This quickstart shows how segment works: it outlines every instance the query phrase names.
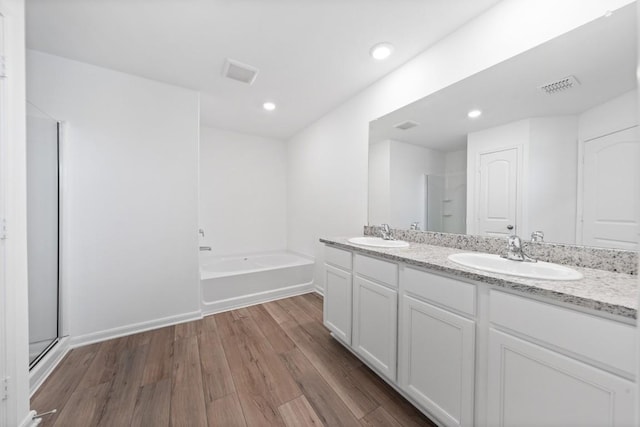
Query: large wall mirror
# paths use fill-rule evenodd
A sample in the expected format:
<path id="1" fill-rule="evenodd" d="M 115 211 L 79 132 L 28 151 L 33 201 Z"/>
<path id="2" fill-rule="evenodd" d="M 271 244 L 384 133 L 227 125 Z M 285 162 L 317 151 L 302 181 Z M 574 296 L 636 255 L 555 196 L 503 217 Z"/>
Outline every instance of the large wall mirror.
<path id="1" fill-rule="evenodd" d="M 388 223 L 394 228 L 407 229 L 417 221 L 421 230 L 500 236 L 514 232 L 524 237 L 537 230 L 544 231 L 545 241 L 637 250 L 640 189 L 636 63 L 637 59 L 637 40 L 635 3 L 583 26 L 371 122 L 369 146 L 369 225 Z M 468 117 L 472 110 L 482 111 L 478 117 Z"/>

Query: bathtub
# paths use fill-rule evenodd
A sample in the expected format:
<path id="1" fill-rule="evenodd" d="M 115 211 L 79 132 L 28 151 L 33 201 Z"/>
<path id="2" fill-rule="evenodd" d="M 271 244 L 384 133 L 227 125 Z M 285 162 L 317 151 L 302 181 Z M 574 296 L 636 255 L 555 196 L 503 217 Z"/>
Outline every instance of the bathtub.
<path id="1" fill-rule="evenodd" d="M 281 298 L 309 292 L 313 290 L 313 277 L 314 261 L 291 252 L 271 252 L 269 253 L 227 257 L 219 257 L 206 253 L 201 253 L 200 264 L 201 290 L 201 308 L 204 315 L 228 310 Z"/>

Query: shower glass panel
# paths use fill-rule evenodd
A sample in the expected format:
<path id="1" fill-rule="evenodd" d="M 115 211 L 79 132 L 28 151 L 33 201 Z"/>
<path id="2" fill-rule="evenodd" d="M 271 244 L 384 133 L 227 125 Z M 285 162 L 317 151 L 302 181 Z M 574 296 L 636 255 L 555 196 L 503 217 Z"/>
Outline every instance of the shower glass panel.
<path id="1" fill-rule="evenodd" d="M 443 176 L 431 175 L 425 175 L 426 201 L 425 211 L 426 215 L 425 222 L 426 230 L 440 232 L 444 231 L 443 224 L 443 207 L 445 192 L 445 179 Z"/>
<path id="2" fill-rule="evenodd" d="M 27 212 L 29 299 L 29 367 L 33 367 L 58 340 L 59 332 L 59 190 L 59 123 L 28 102 L 27 107 Z"/>

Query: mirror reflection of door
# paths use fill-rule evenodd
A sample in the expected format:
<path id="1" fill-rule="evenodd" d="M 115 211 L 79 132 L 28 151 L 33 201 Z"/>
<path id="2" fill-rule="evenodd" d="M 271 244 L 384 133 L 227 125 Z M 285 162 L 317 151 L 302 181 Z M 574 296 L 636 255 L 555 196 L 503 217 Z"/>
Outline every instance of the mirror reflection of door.
<path id="1" fill-rule="evenodd" d="M 637 126 L 586 141 L 583 148 L 584 160 L 582 173 L 583 195 L 582 245 L 619 248 L 638 250 L 638 219 L 640 215 L 639 201 L 640 187 L 640 173 L 637 162 L 640 157 L 640 143 Z"/>
<path id="2" fill-rule="evenodd" d="M 517 193 L 518 167 L 518 148 L 512 148 L 484 153 L 480 153 L 478 157 L 479 185 L 477 215 L 477 232 L 482 235 L 488 235 L 499 236 L 512 234 L 518 231 L 516 218 L 518 197 Z M 513 225 L 513 229 L 508 228 Z"/>

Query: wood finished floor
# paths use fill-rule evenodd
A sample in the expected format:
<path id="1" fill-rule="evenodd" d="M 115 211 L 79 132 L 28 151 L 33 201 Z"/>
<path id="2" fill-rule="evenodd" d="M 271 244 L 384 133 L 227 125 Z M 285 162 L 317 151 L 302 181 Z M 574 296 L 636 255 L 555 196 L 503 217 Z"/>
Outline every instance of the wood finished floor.
<path id="1" fill-rule="evenodd" d="M 434 426 L 430 421 L 331 337 L 322 324 L 322 299 L 316 293 L 299 296 L 210 316 L 199 320 L 81 347 L 71 350 L 31 400 L 32 409 L 42 412 L 57 408 L 58 413 L 43 418 L 42 426 L 189 426 Z"/>

